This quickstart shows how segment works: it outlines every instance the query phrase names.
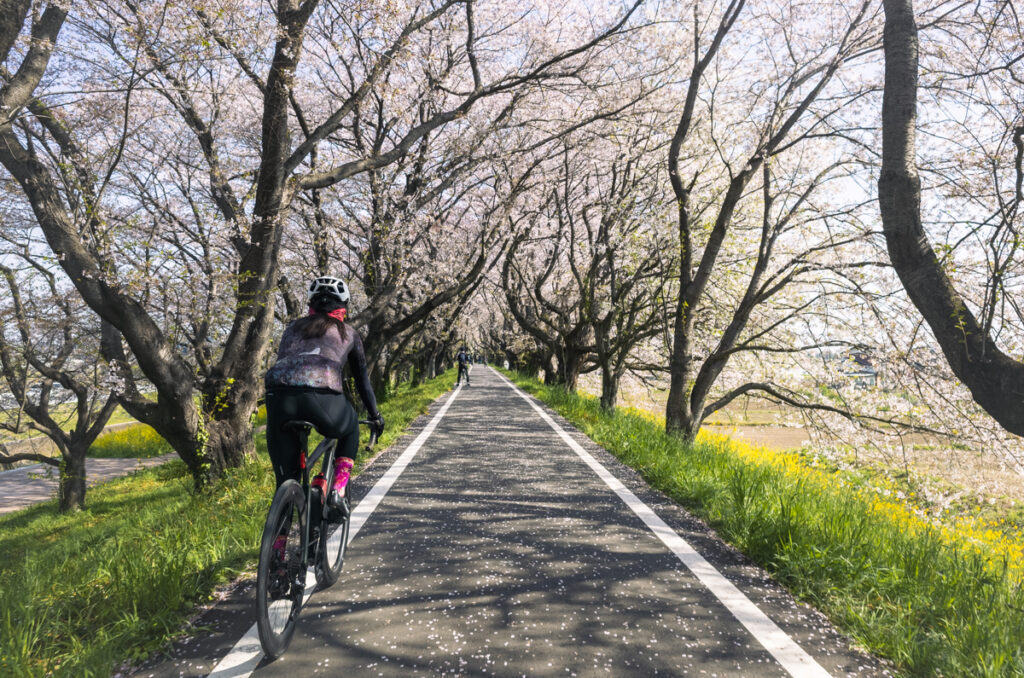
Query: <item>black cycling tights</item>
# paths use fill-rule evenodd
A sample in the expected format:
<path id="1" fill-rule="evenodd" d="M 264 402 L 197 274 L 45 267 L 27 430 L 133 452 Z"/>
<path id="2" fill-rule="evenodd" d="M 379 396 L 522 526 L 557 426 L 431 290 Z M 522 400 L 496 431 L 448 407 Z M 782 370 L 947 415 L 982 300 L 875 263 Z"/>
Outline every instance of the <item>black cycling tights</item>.
<path id="1" fill-rule="evenodd" d="M 296 432 L 283 430 L 282 425 L 290 420 L 304 420 L 313 423 L 318 431 L 327 438 L 338 438 L 336 457 L 344 456 L 354 459 L 358 449 L 358 419 L 352 406 L 343 394 L 318 390 L 294 389 L 268 389 L 267 394 L 267 435 L 268 451 L 275 473 L 278 487 L 287 479 L 300 480 L 299 452 L 300 438 Z"/>

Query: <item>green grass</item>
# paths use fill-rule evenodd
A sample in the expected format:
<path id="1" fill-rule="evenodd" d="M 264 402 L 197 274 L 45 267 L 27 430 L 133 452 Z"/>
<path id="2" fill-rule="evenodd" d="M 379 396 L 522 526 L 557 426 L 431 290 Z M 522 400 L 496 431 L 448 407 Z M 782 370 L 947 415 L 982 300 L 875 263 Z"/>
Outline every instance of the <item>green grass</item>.
<path id="1" fill-rule="evenodd" d="M 841 473 L 815 470 L 796 454 L 773 453 L 720 440 L 700 440 L 691 446 L 664 434 L 663 424 L 637 412 L 602 413 L 597 400 L 510 374 L 521 387 L 543 400 L 595 441 L 642 474 L 647 482 L 707 521 L 725 538 L 767 569 L 800 598 L 821 610 L 863 647 L 891 660 L 905 676 L 1024 676 L 1024 566 L 1021 540 L 978 524 L 941 524 L 922 517 L 913 506 L 874 487 L 856 486 Z"/>
<path id="2" fill-rule="evenodd" d="M 51 413 L 53 419 L 63 426 L 66 431 L 74 428 L 77 422 L 77 411 L 74 405 L 66 404 L 55 407 Z M 17 434 L 6 431 L 0 432 L 0 442 L 7 442 L 42 437 L 38 430 L 25 428 L 24 432 Z M 112 425 L 134 421 L 134 418 L 119 406 L 114 410 L 106 425 Z M 13 422 L 15 418 L 12 412 L 5 412 L 0 415 L 0 419 L 9 422 Z M 23 415 L 22 422 L 26 421 Z"/>
<path id="3" fill-rule="evenodd" d="M 146 424 L 137 423 L 118 429 L 100 434 L 89 449 L 88 456 L 96 458 L 145 458 L 163 455 L 173 452 L 171 446 L 153 429 Z"/>
<path id="4" fill-rule="evenodd" d="M 264 511 L 274 478 L 266 464 L 252 463 L 229 474 L 213 491 L 199 495 L 191 493 L 192 481 L 182 462 L 177 461 L 104 484 L 90 491 L 85 513 L 58 516 L 51 501 L 0 519 L 0 552 L 11 555 L 0 563 L 0 578 L 4 583 L 0 598 L 0 676 L 78 675 L 105 676 L 119 660 L 137 658 L 176 632 L 189 609 L 209 595 L 216 586 L 232 578 L 249 564 L 260 529 L 259 514 Z"/>
<path id="5" fill-rule="evenodd" d="M 141 658 L 179 634 L 188 615 L 220 585 L 254 568 L 259 536 L 275 482 L 265 454 L 265 436 L 257 434 L 258 459 L 232 471 L 206 491 L 197 494 L 183 463 L 179 460 L 95 487 L 89 492 L 86 512 L 61 516 L 51 501 L 0 518 L 0 676 L 108 676 L 121 661 Z M 400 386 L 380 408 L 389 425 L 378 449 L 393 443 L 411 421 L 454 384 L 452 372 L 415 388 Z M 132 444 L 160 448 L 163 441 L 140 437 Z"/>

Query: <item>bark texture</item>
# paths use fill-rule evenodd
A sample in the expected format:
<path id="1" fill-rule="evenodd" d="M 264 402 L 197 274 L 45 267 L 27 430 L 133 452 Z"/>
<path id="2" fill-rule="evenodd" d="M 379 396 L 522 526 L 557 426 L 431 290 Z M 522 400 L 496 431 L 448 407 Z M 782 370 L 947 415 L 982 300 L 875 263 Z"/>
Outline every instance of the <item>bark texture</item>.
<path id="1" fill-rule="evenodd" d="M 885 78 L 883 108 L 883 160 L 878 189 L 883 228 L 891 261 L 912 302 L 928 323 L 954 374 L 969 388 L 975 401 L 1009 432 L 1024 436 L 1024 365 L 1003 353 L 981 326 L 947 276 L 923 229 L 920 210 L 921 186 L 915 160 L 916 104 L 918 84 L 918 40 L 912 0 L 885 0 Z"/>

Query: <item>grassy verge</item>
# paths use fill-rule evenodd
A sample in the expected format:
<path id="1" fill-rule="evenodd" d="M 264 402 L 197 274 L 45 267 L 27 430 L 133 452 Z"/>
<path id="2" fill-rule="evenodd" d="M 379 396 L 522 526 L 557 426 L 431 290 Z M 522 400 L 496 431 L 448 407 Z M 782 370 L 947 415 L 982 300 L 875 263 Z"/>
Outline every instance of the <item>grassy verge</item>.
<path id="1" fill-rule="evenodd" d="M 153 429 L 146 424 L 137 423 L 116 430 L 104 432 L 98 436 L 89 449 L 88 456 L 95 458 L 149 458 L 173 452 L 171 446 Z"/>
<path id="2" fill-rule="evenodd" d="M 89 492 L 86 512 L 64 516 L 57 515 L 53 501 L 0 517 L 0 636 L 0 676 L 107 676 L 118 662 L 144 656 L 176 635 L 195 606 L 209 599 L 215 588 L 254 566 L 258 540 L 275 482 L 265 455 L 265 437 L 257 434 L 258 460 L 234 470 L 206 492 L 195 494 L 183 463 L 176 461 L 98 486 Z M 454 383 L 451 372 L 415 388 L 401 387 L 379 407 L 389 423 L 380 447 L 391 444 L 417 415 Z M 160 446 L 160 439 L 145 444 Z"/>
<path id="3" fill-rule="evenodd" d="M 700 438 L 692 446 L 665 435 L 662 422 L 647 413 L 620 410 L 612 416 L 601 411 L 597 399 L 568 393 L 510 373 L 520 387 L 544 401 L 595 441 L 641 473 L 648 482 L 709 522 L 720 534 L 766 568 L 799 597 L 826 613 L 837 625 L 867 649 L 892 660 L 906 676 L 1024 676 L 1024 538 L 979 522 L 938 523 L 887 488 L 852 482 L 842 473 L 813 468 L 806 457 L 744 446 L 722 438 Z"/>
<path id="4" fill-rule="evenodd" d="M 52 418 L 67 430 L 73 429 L 77 422 L 77 413 L 74 405 L 67 404 L 56 406 L 51 413 Z M 0 435 L 0 442 L 9 442 L 28 439 L 45 437 L 33 429 L 25 429 L 22 433 L 16 434 L 5 430 Z M 107 423 L 108 426 L 135 421 L 122 407 L 117 406 Z M 0 421 L 12 422 L 12 415 L 8 413 L 0 414 Z"/>
<path id="5" fill-rule="evenodd" d="M 88 456 L 95 458 L 143 458 L 157 456 L 172 452 L 171 447 L 149 426 L 136 422 L 125 412 L 118 408 L 106 427 L 133 422 L 129 425 L 106 431 L 100 434 L 89 449 Z M 32 437 L 41 438 L 44 444 L 35 450 L 43 454 L 58 456 L 56 446 L 34 431 L 31 436 L 27 434 L 13 437 L 17 440 Z"/>

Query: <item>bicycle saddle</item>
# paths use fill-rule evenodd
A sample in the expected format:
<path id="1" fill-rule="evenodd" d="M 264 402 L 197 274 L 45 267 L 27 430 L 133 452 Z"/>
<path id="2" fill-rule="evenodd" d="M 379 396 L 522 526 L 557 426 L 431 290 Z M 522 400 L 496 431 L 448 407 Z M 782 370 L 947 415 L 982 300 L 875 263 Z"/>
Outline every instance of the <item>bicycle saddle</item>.
<path id="1" fill-rule="evenodd" d="M 314 424 L 310 422 L 302 420 L 289 420 L 282 425 L 282 429 L 287 430 L 291 430 L 302 433 L 306 433 L 315 428 Z"/>

